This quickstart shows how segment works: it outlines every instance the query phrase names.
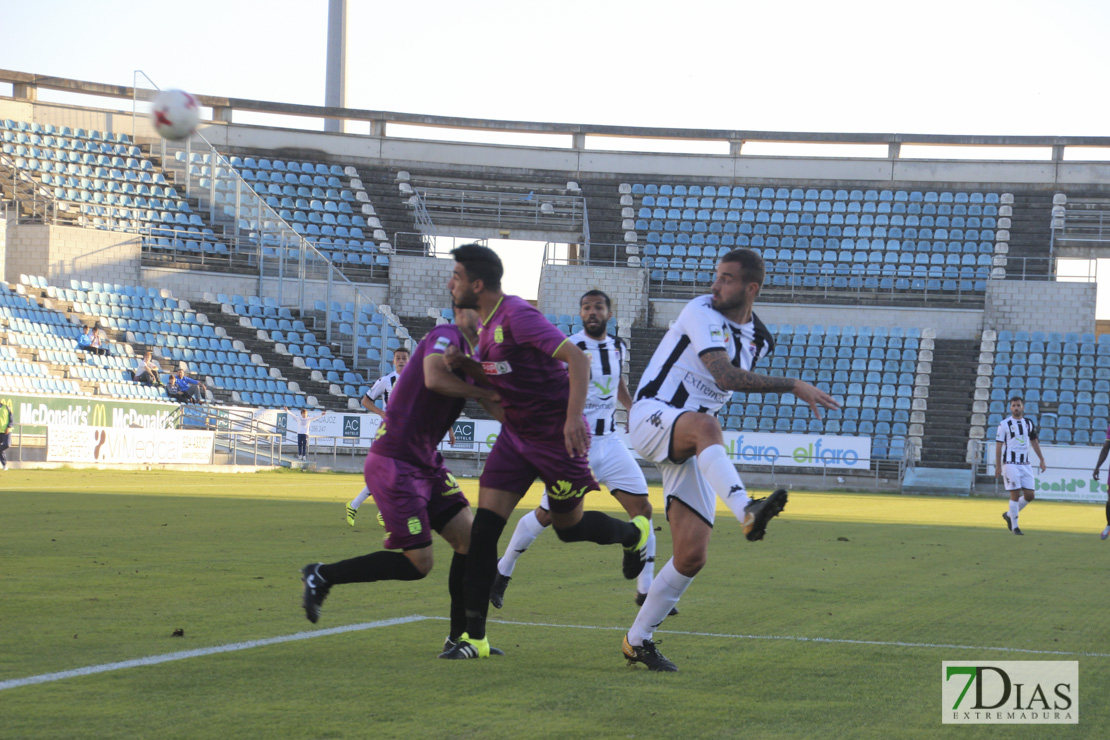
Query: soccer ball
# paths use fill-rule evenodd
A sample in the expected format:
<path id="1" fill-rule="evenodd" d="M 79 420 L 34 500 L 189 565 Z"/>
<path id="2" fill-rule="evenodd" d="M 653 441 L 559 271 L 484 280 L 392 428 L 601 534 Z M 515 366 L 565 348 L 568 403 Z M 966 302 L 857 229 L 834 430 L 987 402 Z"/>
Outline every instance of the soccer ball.
<path id="1" fill-rule="evenodd" d="M 171 140 L 180 140 L 189 136 L 194 130 L 199 122 L 200 114 L 200 102 L 192 95 L 182 90 L 166 90 L 161 92 L 153 99 L 152 120 L 155 130 L 161 137 Z"/>

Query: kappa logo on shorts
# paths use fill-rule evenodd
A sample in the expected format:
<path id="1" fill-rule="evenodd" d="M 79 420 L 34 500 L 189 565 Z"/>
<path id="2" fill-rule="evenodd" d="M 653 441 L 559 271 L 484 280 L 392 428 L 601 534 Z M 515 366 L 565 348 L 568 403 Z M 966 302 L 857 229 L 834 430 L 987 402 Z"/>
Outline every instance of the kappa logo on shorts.
<path id="1" fill-rule="evenodd" d="M 578 490 L 574 490 L 570 482 L 563 480 L 558 480 L 548 493 L 549 497 L 556 500 L 565 500 L 583 497 L 587 491 L 587 487 L 585 486 Z"/>
<path id="2" fill-rule="evenodd" d="M 407 522 L 408 529 L 410 535 L 418 535 L 422 530 L 422 525 L 418 517 L 410 517 Z"/>
<path id="3" fill-rule="evenodd" d="M 658 428 L 663 428 L 661 411 L 656 411 L 649 416 L 647 420 L 648 423 Z"/>
<path id="4" fill-rule="evenodd" d="M 449 487 L 441 495 L 448 496 L 462 493 L 455 477 L 449 471 L 446 476 L 446 481 Z"/>

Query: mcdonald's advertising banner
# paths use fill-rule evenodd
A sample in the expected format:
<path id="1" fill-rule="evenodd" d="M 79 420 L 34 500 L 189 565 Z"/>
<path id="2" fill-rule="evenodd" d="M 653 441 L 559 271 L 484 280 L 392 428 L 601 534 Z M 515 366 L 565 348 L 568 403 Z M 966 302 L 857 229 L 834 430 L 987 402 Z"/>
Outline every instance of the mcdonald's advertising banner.
<path id="1" fill-rule="evenodd" d="M 16 424 L 22 425 L 22 434 L 44 434 L 48 425 L 125 428 L 164 428 L 170 417 L 178 408 L 178 404 L 168 402 L 164 403 L 92 399 L 69 396 L 36 396 L 12 394 L 1 396 L 11 402 Z"/>
<path id="2" fill-rule="evenodd" d="M 47 433 L 47 461 L 113 464 L 209 464 L 212 459 L 214 433 L 206 431 L 131 428 L 119 429 L 104 427 L 49 425 Z"/>

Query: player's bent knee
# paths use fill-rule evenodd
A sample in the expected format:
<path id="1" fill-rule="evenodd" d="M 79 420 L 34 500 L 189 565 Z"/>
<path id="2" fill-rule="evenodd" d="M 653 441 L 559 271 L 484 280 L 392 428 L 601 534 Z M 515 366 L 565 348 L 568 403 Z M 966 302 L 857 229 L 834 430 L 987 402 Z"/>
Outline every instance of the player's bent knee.
<path id="1" fill-rule="evenodd" d="M 434 565 L 433 550 L 431 542 L 408 549 L 404 550 L 404 555 L 412 568 L 412 572 L 399 580 L 420 580 L 430 573 Z"/>
<path id="2" fill-rule="evenodd" d="M 545 528 L 551 525 L 552 521 L 550 512 L 538 506 L 534 511 L 538 523 Z"/>
<path id="3" fill-rule="evenodd" d="M 693 577 L 706 565 L 706 553 L 699 553 L 701 554 L 674 555 L 673 560 L 673 567 L 682 575 L 688 577 Z"/>

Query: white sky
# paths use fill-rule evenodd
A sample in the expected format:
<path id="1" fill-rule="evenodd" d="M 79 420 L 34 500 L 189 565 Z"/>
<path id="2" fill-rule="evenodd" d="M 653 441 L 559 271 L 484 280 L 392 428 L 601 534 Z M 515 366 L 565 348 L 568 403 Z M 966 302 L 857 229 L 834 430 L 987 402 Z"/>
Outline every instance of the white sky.
<path id="1" fill-rule="evenodd" d="M 1100 0 L 1060 0 L 1050 3 L 1021 0 L 937 0 L 927 4 L 868 0 L 771 2 L 743 0 L 510 2 L 498 0 L 391 2 L 349 0 L 348 107 L 498 119 L 782 131 L 1063 135 L 1106 135 L 1110 109 L 1103 76 L 1110 67 L 1110 3 Z M 193 0 L 186 2 L 103 0 L 3 0 L 0 10 L 0 68 L 130 86 L 138 68 L 162 87 L 177 87 L 199 93 L 307 104 L 324 103 L 327 0 Z"/>

